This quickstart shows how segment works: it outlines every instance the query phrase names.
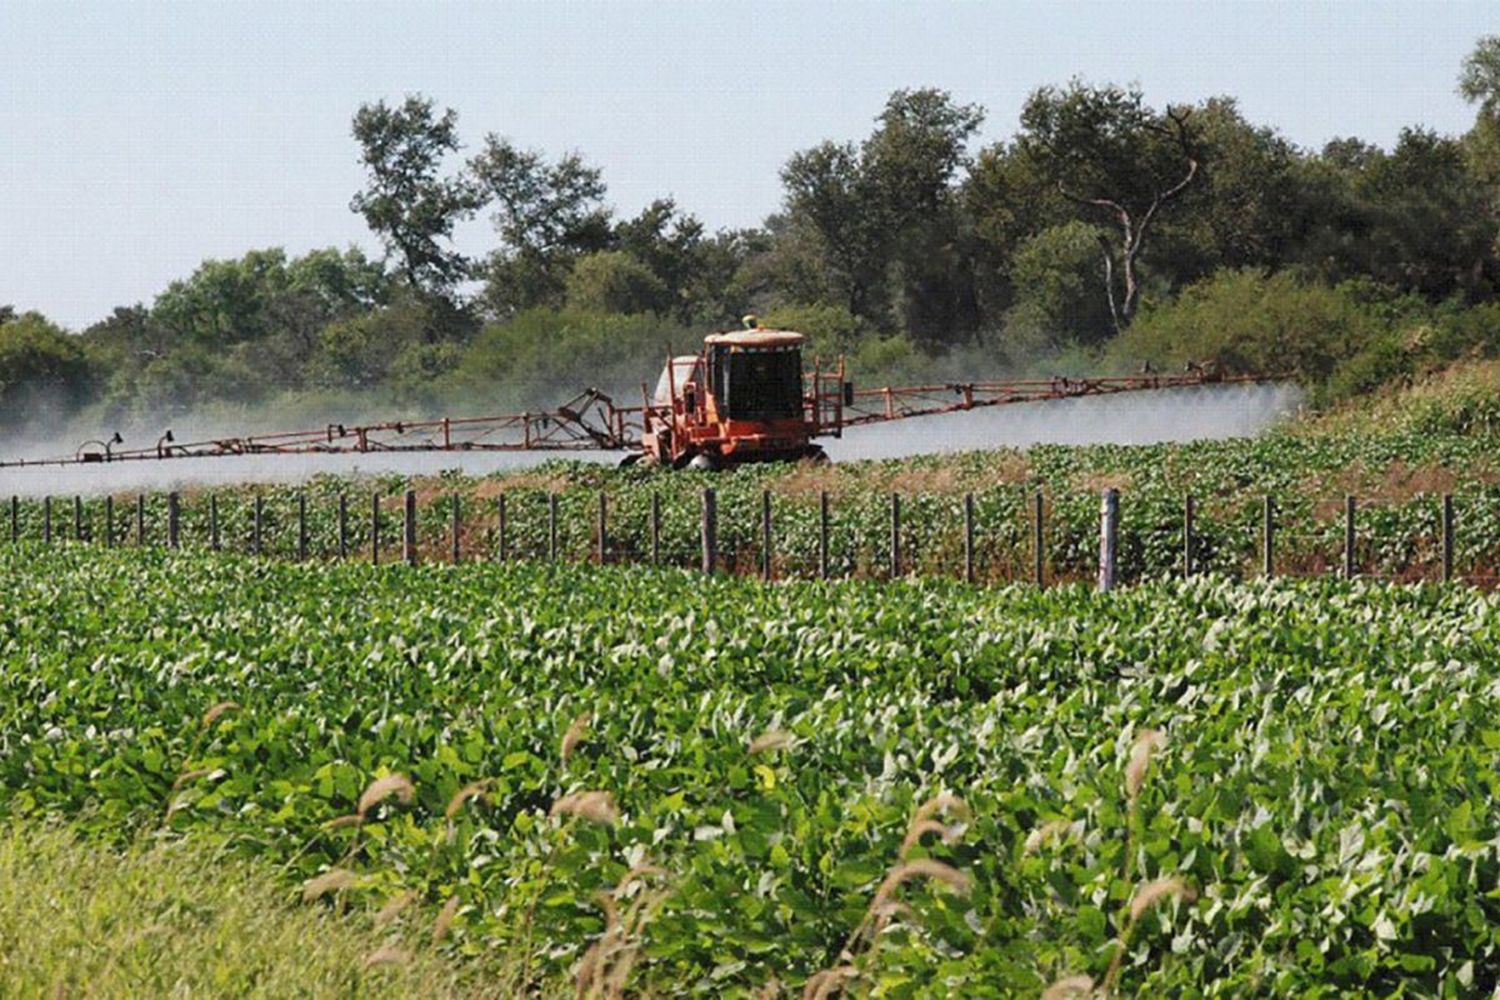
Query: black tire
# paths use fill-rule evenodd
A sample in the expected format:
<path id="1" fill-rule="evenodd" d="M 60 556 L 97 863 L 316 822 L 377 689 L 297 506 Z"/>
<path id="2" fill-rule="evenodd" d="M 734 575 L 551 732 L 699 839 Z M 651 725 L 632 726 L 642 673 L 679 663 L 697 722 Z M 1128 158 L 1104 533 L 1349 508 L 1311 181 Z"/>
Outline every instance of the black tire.
<path id="1" fill-rule="evenodd" d="M 628 468 L 633 466 L 640 462 L 644 457 L 643 453 L 634 452 L 628 454 L 621 458 L 618 464 L 618 468 Z"/>
<path id="2" fill-rule="evenodd" d="M 824 465 L 831 464 L 831 460 L 824 449 L 818 445 L 809 445 L 801 459 L 815 465 Z"/>

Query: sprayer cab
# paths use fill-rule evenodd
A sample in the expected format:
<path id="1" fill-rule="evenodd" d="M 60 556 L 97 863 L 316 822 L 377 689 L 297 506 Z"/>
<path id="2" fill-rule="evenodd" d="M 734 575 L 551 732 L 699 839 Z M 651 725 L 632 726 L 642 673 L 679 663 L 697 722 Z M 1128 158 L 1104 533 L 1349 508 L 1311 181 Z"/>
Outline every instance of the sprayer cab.
<path id="1" fill-rule="evenodd" d="M 708 335 L 700 355 L 670 357 L 644 411 L 643 458 L 676 468 L 715 468 L 749 462 L 823 458 L 822 450 L 811 440 L 820 434 L 837 433 L 842 391 L 842 373 L 803 372 L 804 337 L 797 332 L 758 328 Z"/>

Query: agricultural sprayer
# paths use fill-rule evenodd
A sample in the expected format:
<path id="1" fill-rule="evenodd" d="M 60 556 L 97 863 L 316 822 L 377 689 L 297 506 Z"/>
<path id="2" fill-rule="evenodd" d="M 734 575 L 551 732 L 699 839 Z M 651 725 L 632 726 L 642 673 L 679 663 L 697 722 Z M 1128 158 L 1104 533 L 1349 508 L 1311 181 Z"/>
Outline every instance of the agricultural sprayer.
<path id="1" fill-rule="evenodd" d="M 846 428 L 923 416 L 1011 404 L 1235 382 L 1267 381 L 1263 376 L 1225 375 L 1204 366 L 1173 376 L 1151 373 L 1120 377 L 1027 379 L 858 389 L 846 376 L 843 359 L 826 371 L 817 360 L 804 368 L 802 334 L 747 324 L 748 329 L 710 334 L 698 355 L 669 356 L 653 392 L 643 382 L 641 405 L 623 406 L 593 387 L 552 410 L 499 415 L 356 424 L 329 424 L 317 429 L 181 442 L 169 430 L 151 447 L 124 449 L 121 435 L 85 442 L 70 456 L 0 461 L 0 468 L 222 456 L 398 452 L 623 451 L 622 464 L 645 462 L 680 468 L 714 469 L 751 462 L 826 460 L 819 438 L 840 437 Z"/>

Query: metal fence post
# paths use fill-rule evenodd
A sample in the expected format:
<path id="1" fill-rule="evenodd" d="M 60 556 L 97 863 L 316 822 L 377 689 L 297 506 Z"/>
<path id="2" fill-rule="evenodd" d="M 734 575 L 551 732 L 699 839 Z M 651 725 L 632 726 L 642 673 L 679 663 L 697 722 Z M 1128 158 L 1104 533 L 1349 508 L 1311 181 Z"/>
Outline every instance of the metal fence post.
<path id="1" fill-rule="evenodd" d="M 341 561 L 347 559 L 348 553 L 348 498 L 346 493 L 341 491 L 337 498 L 337 508 L 338 556 Z"/>
<path id="2" fill-rule="evenodd" d="M 168 547 L 174 550 L 180 548 L 180 496 L 176 491 L 168 493 Z"/>
<path id="3" fill-rule="evenodd" d="M 209 535 L 210 549 L 215 552 L 219 551 L 221 546 L 217 495 L 212 493 L 209 496 Z"/>
<path id="4" fill-rule="evenodd" d="M 1044 496 L 1042 491 L 1038 490 L 1034 495 L 1033 536 L 1033 577 L 1034 583 L 1039 589 L 1045 586 L 1044 570 L 1045 566 L 1044 523 Z"/>
<path id="5" fill-rule="evenodd" d="M 308 557 L 309 543 L 306 518 L 307 506 L 305 492 L 299 491 L 297 495 L 297 557 L 299 561 L 305 561 Z"/>
<path id="6" fill-rule="evenodd" d="M 10 499 L 10 540 L 13 545 L 19 541 L 19 497 L 13 494 Z"/>
<path id="7" fill-rule="evenodd" d="M 380 556 L 380 506 L 381 496 L 378 491 L 372 491 L 370 513 L 370 557 L 371 565 L 378 565 Z"/>
<path id="8" fill-rule="evenodd" d="M 1183 574 L 1185 578 L 1193 576 L 1194 566 L 1195 517 L 1196 510 L 1195 498 L 1189 493 L 1185 498 L 1184 509 L 1183 536 Z"/>
<path id="9" fill-rule="evenodd" d="M 710 574 L 714 572 L 717 564 L 717 516 L 716 493 L 713 488 L 704 488 L 702 495 L 701 528 L 701 566 L 703 573 Z"/>
<path id="10" fill-rule="evenodd" d="M 1103 491 L 1101 503 L 1100 541 L 1098 576 L 1098 589 L 1103 592 L 1112 591 L 1116 586 L 1119 504 L 1119 490 L 1112 487 Z"/>
<path id="11" fill-rule="evenodd" d="M 260 493 L 256 493 L 253 500 L 252 527 L 252 555 L 259 557 L 262 553 L 263 519 L 263 497 Z"/>
<path id="12" fill-rule="evenodd" d="M 608 546 L 607 529 L 607 494 L 602 490 L 598 493 L 597 502 L 597 561 L 600 566 L 605 565 L 607 561 Z"/>
<path id="13" fill-rule="evenodd" d="M 497 542 L 496 557 L 499 562 L 505 562 L 508 558 L 507 518 L 506 499 L 505 493 L 501 492 L 497 497 Z"/>
<path id="14" fill-rule="evenodd" d="M 964 577 L 966 582 L 972 584 L 975 579 L 975 503 L 973 493 L 967 492 L 964 499 Z"/>
<path id="15" fill-rule="evenodd" d="M 1455 521 L 1454 505 L 1452 494 L 1445 493 L 1442 498 L 1441 518 L 1442 522 L 1442 580 L 1446 583 L 1452 581 L 1454 565 Z"/>
<path id="16" fill-rule="evenodd" d="M 112 493 L 105 496 L 104 543 L 106 548 L 113 548 L 115 539 L 114 526 L 114 503 Z"/>
<path id="17" fill-rule="evenodd" d="M 87 532 L 85 527 L 83 502 L 80 495 L 75 494 L 73 500 L 74 540 L 78 542 L 86 541 Z"/>
<path id="18" fill-rule="evenodd" d="M 761 500 L 761 558 L 762 579 L 769 582 L 773 577 L 773 533 L 772 510 L 772 493 L 768 490 L 763 490 Z"/>
<path id="19" fill-rule="evenodd" d="M 830 520 L 830 503 L 828 491 L 820 491 L 819 500 L 819 575 L 822 580 L 829 580 L 831 573 L 829 536 Z"/>
<path id="20" fill-rule="evenodd" d="M 1262 566 L 1263 576 L 1269 579 L 1274 575 L 1275 502 L 1273 496 L 1268 494 L 1263 497 L 1262 560 Z"/>
<path id="21" fill-rule="evenodd" d="M 901 529 L 901 506 L 899 494 L 892 493 L 890 497 L 890 534 L 889 547 L 890 577 L 894 579 L 899 578 L 902 573 L 900 527 Z"/>
<path id="22" fill-rule="evenodd" d="M 146 521 L 145 512 L 146 500 L 144 494 L 137 494 L 136 501 L 136 527 L 137 545 L 143 547 L 146 543 Z"/>
<path id="23" fill-rule="evenodd" d="M 43 540 L 45 544 L 50 544 L 52 540 L 52 497 L 49 495 L 44 497 L 43 502 Z"/>
<path id="24" fill-rule="evenodd" d="M 651 496 L 650 525 L 650 542 L 651 562 L 653 566 L 660 566 L 660 545 L 662 517 L 660 495 L 654 491 Z"/>
<path id="25" fill-rule="evenodd" d="M 1352 579 L 1356 572 L 1356 562 L 1355 549 L 1356 541 L 1355 522 L 1356 500 L 1353 494 L 1345 496 L 1344 555 L 1343 576 L 1347 579 Z"/>
<path id="26" fill-rule="evenodd" d="M 415 566 L 417 559 L 416 540 L 417 536 L 416 525 L 417 512 L 416 507 L 416 495 L 414 490 L 408 489 L 404 496 L 403 519 L 403 559 L 408 566 Z"/>
<path id="27" fill-rule="evenodd" d="M 548 560 L 555 563 L 558 558 L 558 497 L 556 492 L 549 492 L 548 497 Z"/>
<path id="28" fill-rule="evenodd" d="M 455 492 L 452 496 L 451 525 L 451 561 L 455 566 L 461 562 L 461 517 L 460 496 Z"/>

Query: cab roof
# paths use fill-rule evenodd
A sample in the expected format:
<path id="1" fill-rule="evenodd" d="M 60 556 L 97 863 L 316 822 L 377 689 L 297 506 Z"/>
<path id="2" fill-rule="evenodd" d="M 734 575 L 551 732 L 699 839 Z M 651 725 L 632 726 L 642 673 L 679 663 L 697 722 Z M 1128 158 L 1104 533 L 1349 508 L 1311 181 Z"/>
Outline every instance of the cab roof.
<path id="1" fill-rule="evenodd" d="M 799 345 L 805 340 L 804 336 L 798 332 L 757 328 L 752 330 L 729 331 L 712 334 L 705 338 L 705 345 L 722 345 L 732 347 L 759 348 L 787 347 Z"/>

